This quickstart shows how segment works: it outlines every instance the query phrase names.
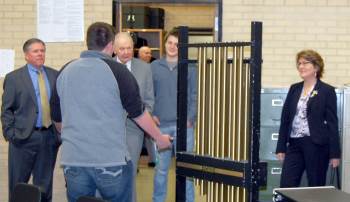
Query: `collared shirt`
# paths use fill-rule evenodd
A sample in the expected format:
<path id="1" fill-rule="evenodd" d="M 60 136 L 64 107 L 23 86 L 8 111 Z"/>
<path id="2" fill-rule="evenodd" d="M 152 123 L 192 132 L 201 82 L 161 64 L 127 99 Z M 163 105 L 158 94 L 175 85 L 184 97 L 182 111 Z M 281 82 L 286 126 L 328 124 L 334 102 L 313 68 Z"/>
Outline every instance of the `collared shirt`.
<path id="1" fill-rule="evenodd" d="M 46 89 L 47 91 L 48 99 L 50 99 L 51 95 L 51 91 L 47 75 L 43 67 L 39 68 L 41 69 L 39 70 L 32 65 L 31 64 L 27 64 L 29 74 L 30 74 L 31 81 L 32 81 L 35 93 L 38 109 L 38 115 L 36 123 L 36 127 L 42 127 L 42 110 L 40 106 L 41 106 L 40 92 L 39 87 L 38 81 L 39 71 L 41 71 L 44 73 Z"/>
<path id="2" fill-rule="evenodd" d="M 293 120 L 291 135 L 290 133 L 291 138 L 300 138 L 306 136 L 310 136 L 310 133 L 307 118 L 307 104 L 310 97 L 312 91 L 306 95 L 303 95 L 303 92 L 300 97 L 297 105 L 297 109 L 296 114 Z"/>
<path id="3" fill-rule="evenodd" d="M 118 62 L 122 64 L 126 65 L 126 66 L 131 73 L 131 60 L 130 60 L 124 64 L 125 63 L 122 63 L 120 59 L 116 56 L 117 63 Z"/>

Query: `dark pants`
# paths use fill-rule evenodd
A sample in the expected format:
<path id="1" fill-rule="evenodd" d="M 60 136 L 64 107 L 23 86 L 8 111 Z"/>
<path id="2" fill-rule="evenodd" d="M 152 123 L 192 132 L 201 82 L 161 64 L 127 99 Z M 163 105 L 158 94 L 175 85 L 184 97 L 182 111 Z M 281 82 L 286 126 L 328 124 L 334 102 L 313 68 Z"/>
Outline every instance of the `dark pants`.
<path id="1" fill-rule="evenodd" d="M 9 201 L 11 201 L 11 195 L 13 191 L 16 184 L 20 182 L 28 183 L 28 182 L 32 173 L 33 177 L 33 184 L 39 186 L 41 190 L 42 194 L 42 202 L 52 202 L 52 195 L 53 173 L 55 165 L 58 148 L 57 138 L 51 129 L 43 131 L 34 131 L 28 139 L 23 140 L 19 142 L 10 142 L 9 146 L 8 159 L 9 183 Z"/>
<path id="2" fill-rule="evenodd" d="M 312 142 L 311 138 L 307 136 L 302 138 L 290 138 L 290 143 L 287 150 L 283 164 L 280 187 L 298 187 L 300 183 L 303 172 L 306 171 L 308 182 L 308 186 L 325 186 L 326 180 L 327 170 L 329 166 L 329 145 L 317 145 Z"/>

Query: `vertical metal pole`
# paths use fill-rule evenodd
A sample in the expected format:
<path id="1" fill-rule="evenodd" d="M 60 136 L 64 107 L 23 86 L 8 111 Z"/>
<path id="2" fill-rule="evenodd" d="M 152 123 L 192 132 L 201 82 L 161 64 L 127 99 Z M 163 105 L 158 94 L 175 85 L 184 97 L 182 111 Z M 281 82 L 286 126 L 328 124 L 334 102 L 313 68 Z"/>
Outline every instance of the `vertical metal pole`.
<path id="1" fill-rule="evenodd" d="M 177 88 L 178 86 L 177 103 L 178 103 L 177 108 L 177 143 L 176 148 L 177 152 L 186 151 L 187 139 L 187 135 L 186 131 L 187 129 L 186 125 L 187 121 L 187 90 L 188 60 L 188 27 L 180 26 L 179 29 L 178 66 L 178 83 Z M 186 201 L 186 177 L 176 174 L 176 202 L 181 202 Z"/>
<path id="2" fill-rule="evenodd" d="M 261 75 L 262 53 L 262 22 L 251 22 L 251 43 L 252 41 L 251 50 L 251 57 L 250 61 L 251 69 L 251 79 L 250 77 L 251 85 L 251 89 L 250 93 L 251 101 L 251 125 L 251 132 L 250 149 L 251 147 L 250 156 L 251 175 L 250 188 L 250 194 L 249 201 L 254 202 L 258 201 L 259 185 L 258 183 L 259 181 L 258 177 L 259 173 L 259 149 L 260 127 L 260 102 L 261 80 Z"/>
<path id="3" fill-rule="evenodd" d="M 223 14 L 223 4 L 222 0 L 219 0 L 218 5 L 218 11 L 219 9 L 218 16 L 218 42 L 222 42 L 222 20 L 223 16 L 222 18 Z"/>

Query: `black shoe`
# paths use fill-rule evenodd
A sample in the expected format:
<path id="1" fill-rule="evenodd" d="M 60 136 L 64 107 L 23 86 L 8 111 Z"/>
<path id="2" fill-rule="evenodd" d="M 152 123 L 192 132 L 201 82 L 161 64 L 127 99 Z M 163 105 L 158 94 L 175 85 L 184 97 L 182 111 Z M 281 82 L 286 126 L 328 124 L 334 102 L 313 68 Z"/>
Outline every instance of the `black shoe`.
<path id="1" fill-rule="evenodd" d="M 155 163 L 153 162 L 149 162 L 148 165 L 148 167 L 155 167 Z"/>

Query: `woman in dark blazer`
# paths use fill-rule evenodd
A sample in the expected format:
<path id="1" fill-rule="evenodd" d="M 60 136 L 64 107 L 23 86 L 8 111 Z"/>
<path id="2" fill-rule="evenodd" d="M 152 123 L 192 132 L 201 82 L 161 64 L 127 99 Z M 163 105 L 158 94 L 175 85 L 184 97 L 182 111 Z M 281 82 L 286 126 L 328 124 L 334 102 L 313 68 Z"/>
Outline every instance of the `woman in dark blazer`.
<path id="1" fill-rule="evenodd" d="M 280 187 L 299 187 L 303 172 L 306 171 L 309 186 L 324 186 L 326 182 L 326 178 L 327 170 L 330 164 L 334 167 L 339 166 L 340 150 L 339 143 L 336 95 L 334 87 L 325 83 L 320 80 L 324 70 L 324 65 L 322 57 L 316 52 L 312 50 L 303 50 L 296 55 L 296 63 L 299 74 L 303 81 L 292 85 L 289 90 L 286 100 L 283 107 L 278 141 L 276 150 L 277 158 L 283 162 L 281 181 Z"/>

